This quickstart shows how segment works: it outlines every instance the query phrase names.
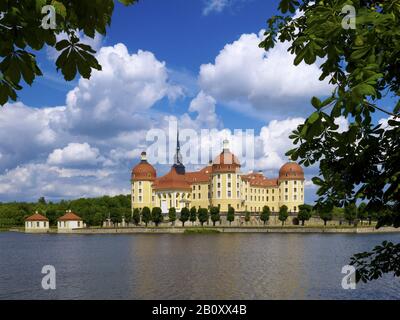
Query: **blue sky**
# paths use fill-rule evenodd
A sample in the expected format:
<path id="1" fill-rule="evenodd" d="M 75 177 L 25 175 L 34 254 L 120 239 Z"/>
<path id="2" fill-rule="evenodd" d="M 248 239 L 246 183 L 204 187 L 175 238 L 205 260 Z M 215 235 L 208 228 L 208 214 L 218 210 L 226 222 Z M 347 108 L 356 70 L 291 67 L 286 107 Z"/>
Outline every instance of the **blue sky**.
<path id="1" fill-rule="evenodd" d="M 181 129 L 190 128 L 198 132 L 202 129 L 215 129 L 211 143 L 219 149 L 224 138 L 237 141 L 226 129 L 255 129 L 254 170 L 262 170 L 270 178 L 276 178 L 279 168 L 288 160 L 284 153 L 293 147 L 287 135 L 312 111 L 309 101 L 313 94 L 320 97 L 329 94 L 331 87 L 325 82 L 320 82 L 318 65 L 293 67 L 293 57 L 287 52 L 288 44 L 279 44 L 267 54 L 258 47 L 267 19 L 276 13 L 277 2 L 261 0 L 142 0 L 137 4 L 127 8 L 117 2 L 111 25 L 105 38 L 98 36 L 93 40 L 81 36 L 81 40 L 92 45 L 103 68 L 103 72 L 94 72 L 90 80 L 77 79 L 67 83 L 55 69 L 56 51 L 46 48 L 36 54 L 44 76 L 37 79 L 31 87 L 27 86 L 20 92 L 18 102 L 7 104 L 0 113 L 0 133 L 5 138 L 0 143 L 0 201 L 35 200 L 41 196 L 55 201 L 65 198 L 88 197 L 109 194 L 129 193 L 130 170 L 138 160 L 141 151 L 150 146 L 145 136 L 150 130 L 159 129 L 167 130 L 170 119 L 177 120 Z M 315 188 L 309 180 L 318 173 L 318 167 L 306 168 L 306 202 L 315 200 Z M 169 167 L 155 164 L 159 175 L 165 173 Z M 348 124 L 344 118 L 340 120 L 341 129 L 345 130 Z M 385 117 L 376 114 L 376 120 Z"/>
<path id="2" fill-rule="evenodd" d="M 237 39 L 244 33 L 259 32 L 266 24 L 267 18 L 277 12 L 276 8 L 269 1 L 246 0 L 229 0 L 222 11 L 212 11 L 207 14 L 203 12 L 211 1 L 201 0 L 175 0 L 171 1 L 145 0 L 133 6 L 126 7 L 117 1 L 111 25 L 103 42 L 104 46 L 124 43 L 132 53 L 141 49 L 153 52 L 159 61 L 167 61 L 167 67 L 175 71 L 177 80 L 183 79 L 195 83 L 201 64 L 212 62 L 225 45 Z M 76 85 L 77 79 L 67 84 L 63 79 L 62 75 L 56 72 L 54 62 L 48 60 L 46 52 L 42 51 L 37 53 L 42 70 L 46 76 L 37 80 L 32 87 L 27 86 L 19 95 L 19 100 L 35 107 L 61 105 L 65 104 L 65 95 Z M 225 111 L 222 105 L 219 112 L 224 118 L 224 122 L 227 127 L 238 127 L 238 118 L 230 110 Z M 247 119 L 250 127 L 261 128 L 264 122 L 255 120 Z M 179 106 L 170 106 L 173 112 L 180 112 Z M 240 127 L 243 127 L 243 118 L 240 118 Z M 188 104 L 184 100 L 181 105 Z M 43 91 L 47 94 L 37 94 Z"/>

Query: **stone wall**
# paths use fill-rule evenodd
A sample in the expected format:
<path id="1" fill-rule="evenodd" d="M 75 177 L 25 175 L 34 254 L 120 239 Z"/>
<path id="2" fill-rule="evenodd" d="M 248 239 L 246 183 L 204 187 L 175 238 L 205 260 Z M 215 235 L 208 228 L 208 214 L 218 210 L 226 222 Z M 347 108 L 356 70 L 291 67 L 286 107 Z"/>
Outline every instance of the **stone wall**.
<path id="1" fill-rule="evenodd" d="M 378 230 L 372 227 L 352 228 L 320 228 L 316 227 L 312 228 L 298 227 L 294 226 L 285 228 L 277 227 L 222 227 L 212 228 L 222 233 L 337 233 L 356 234 L 379 233 L 385 233 L 400 232 L 400 230 L 392 227 L 387 227 L 379 229 Z M 155 228 L 135 227 L 133 228 L 100 228 L 78 229 L 72 230 L 68 233 L 79 234 L 134 234 L 138 233 L 159 234 L 166 234 L 164 233 L 175 234 L 184 233 L 186 228 L 174 227 L 176 228 Z"/>

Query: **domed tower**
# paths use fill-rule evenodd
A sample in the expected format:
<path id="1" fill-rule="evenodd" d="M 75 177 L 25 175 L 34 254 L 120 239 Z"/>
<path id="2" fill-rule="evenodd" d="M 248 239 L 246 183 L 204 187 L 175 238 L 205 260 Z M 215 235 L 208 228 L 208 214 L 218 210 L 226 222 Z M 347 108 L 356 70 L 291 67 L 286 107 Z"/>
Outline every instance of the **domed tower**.
<path id="1" fill-rule="evenodd" d="M 238 159 L 229 149 L 229 141 L 224 139 L 223 146 L 223 150 L 214 160 L 212 164 L 211 189 L 211 205 L 219 207 L 221 212 L 226 213 L 231 205 L 236 211 L 241 210 L 240 187 L 240 180 L 239 173 L 241 164 Z"/>
<path id="2" fill-rule="evenodd" d="M 299 205 L 304 204 L 304 172 L 301 166 L 294 162 L 288 162 L 281 167 L 279 173 L 279 206 L 286 205 L 289 209 L 289 211 L 294 213 L 299 211 Z"/>
<path id="3" fill-rule="evenodd" d="M 147 162 L 146 152 L 141 152 L 141 159 L 140 163 L 135 166 L 132 170 L 131 181 L 131 191 L 132 211 L 136 208 L 140 209 L 146 206 L 152 209 L 152 185 L 156 177 L 156 170 L 152 165 Z"/>

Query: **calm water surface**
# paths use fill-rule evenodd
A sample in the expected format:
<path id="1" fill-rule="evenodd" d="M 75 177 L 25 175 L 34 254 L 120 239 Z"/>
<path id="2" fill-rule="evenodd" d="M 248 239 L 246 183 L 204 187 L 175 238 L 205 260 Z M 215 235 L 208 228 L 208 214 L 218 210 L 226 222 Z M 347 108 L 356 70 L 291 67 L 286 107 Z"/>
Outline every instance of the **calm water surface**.
<path id="1" fill-rule="evenodd" d="M 276 234 L 159 235 L 38 235 L 6 232 L 0 234 L 0 299 L 400 299 L 400 280 L 390 275 L 366 285 L 360 284 L 355 291 L 341 289 L 342 266 L 347 264 L 353 253 L 369 250 L 385 239 L 400 243 L 400 234 L 364 235 Z M 57 270 L 56 290 L 42 290 L 41 285 L 41 270 L 44 265 L 53 265 Z"/>

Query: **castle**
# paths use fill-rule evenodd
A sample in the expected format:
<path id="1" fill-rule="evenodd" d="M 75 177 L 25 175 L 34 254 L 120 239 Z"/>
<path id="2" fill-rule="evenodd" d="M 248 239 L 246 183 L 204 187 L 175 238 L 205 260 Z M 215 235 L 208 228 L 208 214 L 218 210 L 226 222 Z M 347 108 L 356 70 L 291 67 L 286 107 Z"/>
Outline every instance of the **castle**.
<path id="1" fill-rule="evenodd" d="M 209 208 L 214 206 L 219 207 L 221 213 L 226 213 L 229 207 L 233 207 L 237 213 L 248 211 L 252 213 L 261 212 L 264 206 L 269 206 L 272 212 L 278 212 L 281 206 L 286 205 L 291 213 L 299 212 L 299 205 L 304 204 L 304 172 L 300 165 L 290 161 L 280 168 L 278 178 L 269 179 L 264 176 L 262 172 L 240 173 L 240 161 L 229 149 L 229 142 L 225 139 L 222 152 L 207 166 L 199 171 L 191 172 L 186 172 L 180 151 L 179 137 L 178 135 L 174 164 L 166 175 L 158 177 L 155 169 L 147 160 L 146 153 L 142 151 L 140 163 L 132 169 L 131 182 L 131 193 L 132 211 L 136 208 L 141 209 L 145 207 L 160 207 L 163 213 L 167 213 L 170 207 L 174 207 L 178 212 L 184 207 Z"/>

